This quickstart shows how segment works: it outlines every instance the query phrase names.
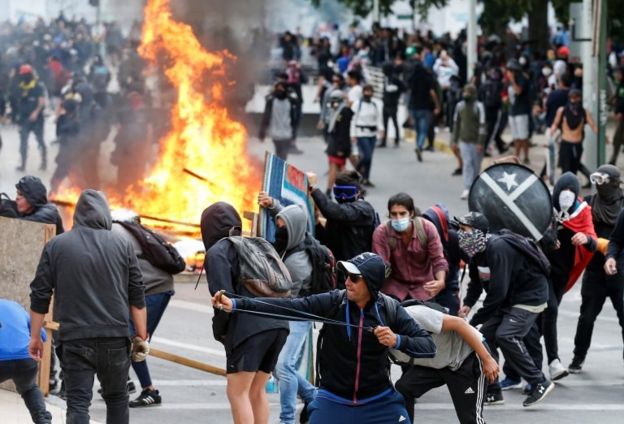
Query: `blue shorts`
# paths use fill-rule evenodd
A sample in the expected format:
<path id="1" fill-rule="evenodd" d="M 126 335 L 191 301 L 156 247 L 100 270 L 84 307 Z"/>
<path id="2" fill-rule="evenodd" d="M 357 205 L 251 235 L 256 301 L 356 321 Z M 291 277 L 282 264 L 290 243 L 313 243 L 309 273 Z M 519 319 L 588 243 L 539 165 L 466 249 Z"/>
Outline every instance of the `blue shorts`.
<path id="1" fill-rule="evenodd" d="M 307 407 L 310 414 L 310 424 L 348 423 L 367 424 L 410 424 L 411 422 L 405 407 L 404 398 L 400 393 L 393 391 L 389 395 L 369 403 L 363 405 L 353 406 L 341 404 L 322 397 L 318 397 Z"/>

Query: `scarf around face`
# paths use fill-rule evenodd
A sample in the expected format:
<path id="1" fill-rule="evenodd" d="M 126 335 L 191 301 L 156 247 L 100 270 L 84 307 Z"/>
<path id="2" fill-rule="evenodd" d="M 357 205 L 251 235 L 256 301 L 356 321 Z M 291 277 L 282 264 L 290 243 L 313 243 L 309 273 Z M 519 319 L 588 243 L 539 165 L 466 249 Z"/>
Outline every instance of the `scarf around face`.
<path id="1" fill-rule="evenodd" d="M 597 222 L 601 222 L 613 226 L 616 224 L 618 215 L 624 206 L 624 194 L 620 188 L 620 180 L 596 186 L 597 194 L 593 196 L 591 203 L 593 219 Z"/>
<path id="2" fill-rule="evenodd" d="M 485 234 L 480 230 L 473 228 L 471 232 L 469 233 L 462 230 L 458 231 L 458 238 L 459 246 L 466 255 L 470 258 L 474 257 L 477 254 L 482 252 L 486 250 L 487 241 L 491 238 L 491 234 Z"/>

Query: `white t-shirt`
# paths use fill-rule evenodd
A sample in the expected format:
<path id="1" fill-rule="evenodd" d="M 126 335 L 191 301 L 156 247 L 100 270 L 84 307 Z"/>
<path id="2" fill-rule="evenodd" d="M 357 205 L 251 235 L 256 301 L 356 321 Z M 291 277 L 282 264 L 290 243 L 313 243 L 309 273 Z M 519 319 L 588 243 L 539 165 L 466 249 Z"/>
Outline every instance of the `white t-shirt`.
<path id="1" fill-rule="evenodd" d="M 474 350 L 465 342 L 461 336 L 452 331 L 442 331 L 442 327 L 444 315 L 443 313 L 423 305 L 415 305 L 405 308 L 409 315 L 424 329 L 432 334 L 432 338 L 437 348 L 437 352 L 435 358 L 411 358 L 403 352 L 394 350 L 394 355 L 402 361 L 407 362 L 411 360 L 413 364 L 430 368 L 439 369 L 448 367 L 452 371 L 459 369 L 465 360 Z M 483 337 L 477 330 L 471 327 L 481 338 Z"/>
<path id="2" fill-rule="evenodd" d="M 351 87 L 348 92 L 348 101 L 350 106 L 361 99 L 363 96 L 363 89 L 361 85 L 356 85 L 352 87 Z"/>

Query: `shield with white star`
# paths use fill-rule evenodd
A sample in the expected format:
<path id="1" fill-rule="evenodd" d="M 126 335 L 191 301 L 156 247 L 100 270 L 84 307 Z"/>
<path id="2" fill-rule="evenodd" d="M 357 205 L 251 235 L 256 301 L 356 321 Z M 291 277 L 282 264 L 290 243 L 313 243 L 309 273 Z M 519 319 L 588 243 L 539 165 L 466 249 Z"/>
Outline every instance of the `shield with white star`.
<path id="1" fill-rule="evenodd" d="M 472 185 L 469 196 L 469 210 L 480 212 L 486 216 L 490 224 L 491 231 L 498 231 L 504 228 L 539 241 L 550 225 L 552 220 L 552 204 L 550 192 L 542 180 L 530 169 L 521 165 L 506 163 L 502 163 L 490 167 L 483 171 Z"/>

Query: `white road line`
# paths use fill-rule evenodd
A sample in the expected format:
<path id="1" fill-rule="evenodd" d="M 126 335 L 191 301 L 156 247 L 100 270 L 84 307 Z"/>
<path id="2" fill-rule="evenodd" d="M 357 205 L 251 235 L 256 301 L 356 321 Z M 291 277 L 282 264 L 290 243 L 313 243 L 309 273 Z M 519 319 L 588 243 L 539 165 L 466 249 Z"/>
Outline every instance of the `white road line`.
<path id="1" fill-rule="evenodd" d="M 199 346 L 192 344 L 184 343 L 160 337 L 154 336 L 152 340 L 156 347 L 159 345 L 165 345 L 179 348 L 199 352 L 206 353 L 224 358 L 226 356 L 224 350 L 216 349 L 205 347 Z"/>
<path id="2" fill-rule="evenodd" d="M 617 318 L 615 317 L 603 316 L 605 315 L 601 313 L 597 318 L 597 322 L 601 321 L 606 322 L 618 324 L 619 322 Z M 578 320 L 579 315 L 580 313 L 579 311 L 573 312 L 562 309 L 559 309 L 558 314 L 563 316 L 572 317 Z"/>
<path id="3" fill-rule="evenodd" d="M 210 306 L 196 303 L 187 301 L 172 299 L 169 303 L 169 307 L 179 308 L 197 312 L 207 313 L 210 315 L 214 315 L 213 308 Z"/>

